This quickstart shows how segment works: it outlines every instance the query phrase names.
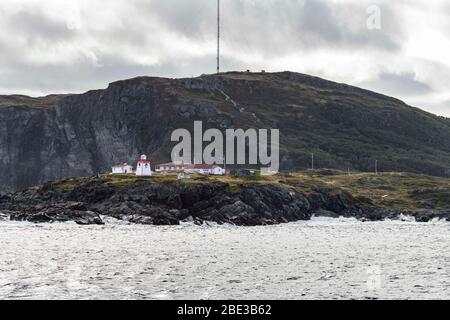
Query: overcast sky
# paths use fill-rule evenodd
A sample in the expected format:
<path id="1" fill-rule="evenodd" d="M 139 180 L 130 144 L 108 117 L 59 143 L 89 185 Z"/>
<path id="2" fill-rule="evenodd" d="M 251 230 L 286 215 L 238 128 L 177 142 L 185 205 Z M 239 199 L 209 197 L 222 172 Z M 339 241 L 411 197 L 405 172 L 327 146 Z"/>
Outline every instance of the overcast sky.
<path id="1" fill-rule="evenodd" d="M 281 71 L 288 70 L 306 73 L 370 89 L 400 98 L 410 104 L 440 115 L 450 116 L 450 4 L 445 0 L 390 0 L 386 1 L 344 0 L 222 0 L 222 70 L 254 70 Z M 143 75 L 175 77 L 195 76 L 215 72 L 216 28 L 216 0 L 10 0 L 0 2 L 0 94 L 25 94 L 36 96 L 52 93 L 75 93 L 105 87 L 112 81 Z M 371 5 L 378 5 L 381 14 L 380 29 L 368 29 L 367 21 L 374 17 Z"/>

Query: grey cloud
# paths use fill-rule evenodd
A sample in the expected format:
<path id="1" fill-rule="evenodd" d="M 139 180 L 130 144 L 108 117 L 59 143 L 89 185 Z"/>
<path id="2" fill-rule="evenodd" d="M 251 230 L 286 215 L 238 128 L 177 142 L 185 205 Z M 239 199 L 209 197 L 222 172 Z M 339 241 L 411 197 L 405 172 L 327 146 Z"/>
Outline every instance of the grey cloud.
<path id="1" fill-rule="evenodd" d="M 367 15 L 366 10 L 370 3 L 348 4 L 331 3 L 323 0 L 283 0 L 261 1 L 236 0 L 231 2 L 222 2 L 222 24 L 223 42 L 233 47 L 249 51 L 258 50 L 265 56 L 277 55 L 282 52 L 287 53 L 297 50 L 313 50 L 319 48 L 329 48 L 344 47 L 350 49 L 375 49 L 393 51 L 400 49 L 404 33 L 395 11 L 387 6 L 382 6 L 383 25 L 381 30 L 372 31 L 367 29 L 366 24 Z M 142 6 L 144 10 L 157 17 L 163 26 L 175 32 L 192 39 L 215 38 L 215 1 L 190 0 L 173 0 L 171 1 L 152 1 Z"/>
<path id="2" fill-rule="evenodd" d="M 119 56 L 111 55 L 98 56 L 103 65 L 95 67 L 88 59 L 83 60 L 79 60 L 70 65 L 53 65 L 53 64 L 30 66 L 24 65 L 18 65 L 13 69 L 6 70 L 0 73 L 0 88 L 10 91 L 17 90 L 17 93 L 27 93 L 25 88 L 30 88 L 34 91 L 49 93 L 71 93 L 84 92 L 89 90 L 105 88 L 108 83 L 118 80 L 147 75 L 166 77 L 187 77 L 196 76 L 214 69 L 214 56 L 210 56 L 205 58 L 188 58 L 185 60 L 186 66 L 181 70 L 177 61 L 165 60 L 159 64 L 154 66 L 146 66 L 128 61 L 128 60 Z"/>
<path id="3" fill-rule="evenodd" d="M 110 82 L 140 75 L 152 75 L 172 77 L 193 76 L 210 72 L 215 69 L 214 47 L 207 53 L 175 52 L 163 37 L 170 35 L 173 42 L 187 38 L 194 44 L 201 46 L 207 41 L 214 42 L 216 35 L 216 2 L 211 0 L 129 0 L 115 3 L 113 7 L 124 12 L 113 11 L 119 21 L 113 22 L 107 20 L 107 25 L 98 27 L 97 13 L 90 11 L 80 13 L 84 20 L 80 30 L 69 30 L 63 20 L 56 20 L 45 12 L 45 3 L 40 7 L 24 6 L 22 10 L 8 17 L 0 11 L 4 35 L 14 34 L 17 41 L 11 41 L 11 37 L 0 35 L 0 91 L 15 90 L 20 94 L 27 91 L 54 92 L 78 92 L 104 87 Z M 271 68 L 273 59 L 297 55 L 301 58 L 302 52 L 313 53 L 322 51 L 328 53 L 337 51 L 336 59 L 347 51 L 360 56 L 373 52 L 388 58 L 400 53 L 406 38 L 405 26 L 401 19 L 401 6 L 384 1 L 381 5 L 382 30 L 367 30 L 366 25 L 368 0 L 341 3 L 322 0 L 268 0 L 264 1 L 235 0 L 222 2 L 222 44 L 230 50 L 222 57 L 223 70 Z M 371 89 L 395 96 L 414 96 L 431 92 L 432 88 L 416 79 L 414 73 L 391 74 L 382 72 L 379 77 L 361 85 Z M 64 50 L 70 50 L 70 61 L 47 63 L 37 62 L 40 50 L 51 49 L 53 43 L 62 44 L 59 48 L 64 56 Z M 255 62 L 249 66 L 238 58 L 241 52 L 250 57 L 254 53 L 263 58 L 261 62 Z M 98 64 L 87 56 L 83 56 L 85 52 L 94 54 L 98 60 Z M 330 67 L 331 74 L 337 70 L 332 67 L 324 64 L 319 67 L 325 71 Z M 145 56 L 156 59 L 146 63 Z M 83 10 L 89 10 L 89 1 L 86 6 Z M 351 76 L 346 82 L 353 83 Z M 32 58 L 26 55 L 32 51 Z M 82 37 L 87 35 L 89 42 Z M 293 69 L 287 65 L 285 69 Z"/>
<path id="4" fill-rule="evenodd" d="M 160 25 L 189 38 L 204 39 L 206 37 L 215 35 L 216 17 L 216 8 L 215 1 L 194 0 L 184 1 L 175 0 L 173 1 L 149 1 L 141 2 L 139 7 L 140 7 L 151 16 L 156 18 Z"/>
<path id="5" fill-rule="evenodd" d="M 366 82 L 359 84 L 362 86 L 385 94 L 397 96 L 414 96 L 426 94 L 432 92 L 432 88 L 428 85 L 424 83 L 417 80 L 415 73 L 404 73 L 398 74 L 383 72 L 378 77 L 378 78 L 371 81 Z"/>
<path id="6" fill-rule="evenodd" d="M 282 55 L 286 55 L 321 49 L 331 49 L 342 48 L 350 50 L 383 50 L 394 51 L 400 49 L 403 33 L 397 21 L 395 11 L 388 7 L 382 8 L 383 18 L 383 30 L 372 32 L 366 28 L 366 4 L 332 4 L 323 0 L 279 0 L 259 1 L 235 0 L 230 2 L 222 0 L 222 42 L 234 52 L 251 53 L 255 52 L 268 59 Z M 214 39 L 216 35 L 215 14 L 215 1 L 195 0 L 173 0 L 167 1 L 131 0 L 126 2 L 127 14 L 120 17 L 121 23 L 102 30 L 88 31 L 99 44 L 105 44 L 117 47 L 122 44 L 137 50 L 146 45 L 153 48 L 149 53 L 158 52 L 159 41 L 165 32 L 182 37 L 186 37 L 198 42 Z M 76 31 L 68 29 L 62 21 L 52 21 L 41 8 L 32 7 L 8 17 L 9 25 L 20 34 L 25 36 L 31 46 L 45 42 L 64 41 L 68 43 L 79 35 Z"/>
<path id="7" fill-rule="evenodd" d="M 414 102 L 416 101 L 411 101 L 411 105 L 420 107 L 422 109 L 429 112 L 446 117 L 450 118 L 450 100 L 443 100 L 445 101 L 441 101 L 433 103 L 420 101 L 419 103 Z"/>
<path id="8" fill-rule="evenodd" d="M 313 34 L 323 39 L 323 40 L 332 42 L 341 40 L 341 31 L 330 7 L 323 1 L 310 1 L 305 2 L 303 6 L 298 10 L 299 16 L 299 27 L 298 31 L 304 30 Z"/>
<path id="9" fill-rule="evenodd" d="M 12 27 L 11 29 L 15 31 L 17 35 L 25 37 L 28 42 L 46 41 L 50 42 L 59 41 L 70 41 L 71 38 L 75 36 L 75 33 L 67 27 L 65 23 L 61 21 L 55 21 L 46 15 L 45 12 L 36 7 L 31 11 L 20 11 L 8 17 L 8 22 Z"/>

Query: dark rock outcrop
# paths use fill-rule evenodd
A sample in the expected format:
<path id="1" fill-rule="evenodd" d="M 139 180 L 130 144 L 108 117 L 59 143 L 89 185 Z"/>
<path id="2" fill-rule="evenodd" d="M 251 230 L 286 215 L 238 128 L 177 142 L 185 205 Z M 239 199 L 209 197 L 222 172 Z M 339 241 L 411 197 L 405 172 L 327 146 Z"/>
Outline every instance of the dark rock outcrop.
<path id="1" fill-rule="evenodd" d="M 73 203 L 69 202 L 61 203 L 48 203 L 43 203 L 38 205 L 32 206 L 19 207 L 21 211 L 13 211 L 8 212 L 11 220 L 20 221 L 27 221 L 35 223 L 41 223 L 62 222 L 73 221 L 80 225 L 103 224 L 102 220 L 98 214 L 87 209 L 87 207 L 82 203 Z"/>
<path id="2" fill-rule="evenodd" d="M 233 188 L 228 184 L 221 182 L 201 182 L 194 183 L 172 182 L 160 183 L 140 181 L 124 186 L 108 184 L 94 178 L 66 190 L 55 187 L 54 183 L 49 183 L 0 198 L 0 220 L 8 219 L 20 221 L 28 221 L 37 223 L 74 221 L 78 224 L 103 224 L 101 216 L 109 216 L 132 223 L 158 225 L 176 225 L 183 221 L 190 221 L 200 225 L 206 221 L 220 224 L 227 223 L 243 226 L 269 225 L 309 219 L 313 216 L 338 217 L 355 217 L 364 221 L 378 221 L 386 219 L 398 219 L 404 216 L 409 216 L 420 222 L 427 222 L 435 218 L 450 220 L 450 210 L 426 210 L 410 211 L 384 208 L 361 202 L 343 190 L 330 188 L 313 188 L 311 192 L 304 193 L 280 184 L 252 184 L 246 183 Z"/>
<path id="3" fill-rule="evenodd" d="M 242 185 L 238 191 L 230 191 L 228 185 L 224 183 L 210 183 L 188 184 L 177 183 L 159 184 L 152 183 L 135 185 L 130 187 L 107 186 L 99 182 L 94 182 L 66 191 L 58 191 L 48 184 L 40 188 L 33 188 L 13 195 L 0 201 L 0 211 L 14 220 L 37 222 L 73 221 L 79 224 L 102 224 L 101 215 L 109 216 L 134 223 L 160 225 L 175 225 L 183 221 L 195 221 L 198 225 L 206 221 L 248 226 L 275 224 L 293 221 L 310 219 L 315 207 L 321 207 L 321 203 L 312 205 L 309 198 L 301 193 L 276 185 Z M 344 205 L 337 196 L 335 207 L 341 209 Z M 328 206 L 332 202 L 331 198 L 325 197 Z"/>

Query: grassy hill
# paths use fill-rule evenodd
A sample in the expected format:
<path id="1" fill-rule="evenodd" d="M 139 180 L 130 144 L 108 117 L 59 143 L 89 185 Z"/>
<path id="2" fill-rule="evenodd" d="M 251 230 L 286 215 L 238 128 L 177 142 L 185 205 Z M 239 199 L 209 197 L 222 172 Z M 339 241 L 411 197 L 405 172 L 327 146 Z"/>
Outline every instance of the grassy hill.
<path id="1" fill-rule="evenodd" d="M 176 175 L 156 175 L 149 177 L 138 177 L 134 175 L 102 175 L 101 181 L 104 186 L 111 186 L 129 188 L 137 185 L 153 183 L 158 184 L 207 184 L 219 182 L 227 184 L 230 191 L 238 191 L 243 185 L 265 185 L 270 184 L 290 188 L 296 191 L 306 194 L 314 193 L 318 190 L 327 190 L 332 193 L 342 190 L 347 192 L 360 201 L 380 208 L 404 210 L 437 209 L 450 209 L 450 180 L 445 178 L 409 173 L 382 173 L 378 174 L 368 173 L 356 173 L 348 174 L 344 172 L 333 170 L 316 170 L 286 174 L 279 174 L 272 176 L 248 176 L 244 177 L 192 175 L 190 179 L 178 180 Z M 68 191 L 85 186 L 98 179 L 86 177 L 74 177 L 51 183 L 51 187 L 63 191 Z"/>
<path id="2" fill-rule="evenodd" d="M 84 94 L 35 98 L 20 96 L 0 96 L 0 192 L 6 192 L 72 176 L 86 176 L 110 171 L 111 165 L 123 162 L 135 163 L 141 153 L 148 154 L 153 164 L 169 160 L 173 144 L 170 140 L 171 131 L 180 128 L 192 130 L 194 121 L 203 121 L 204 129 L 251 128 L 280 129 L 281 169 L 284 173 L 310 169 L 312 152 L 315 156 L 315 167 L 357 172 L 373 172 L 376 159 L 380 172 L 410 172 L 445 177 L 450 176 L 450 120 L 407 105 L 400 100 L 351 86 L 293 72 L 263 73 L 229 72 L 216 75 L 205 75 L 194 78 L 176 79 L 141 77 L 111 83 L 107 89 L 91 91 Z"/>

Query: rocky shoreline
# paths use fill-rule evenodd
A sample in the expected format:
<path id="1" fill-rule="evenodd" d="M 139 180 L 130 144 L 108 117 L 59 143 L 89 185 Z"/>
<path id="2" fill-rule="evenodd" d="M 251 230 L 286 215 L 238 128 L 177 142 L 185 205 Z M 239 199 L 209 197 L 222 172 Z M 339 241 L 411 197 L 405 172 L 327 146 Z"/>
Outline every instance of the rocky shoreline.
<path id="1" fill-rule="evenodd" d="M 160 225 L 176 225 L 183 221 L 193 221 L 197 224 L 202 224 L 206 221 L 221 224 L 227 223 L 242 226 L 270 225 L 309 219 L 313 216 L 343 217 L 354 217 L 364 221 L 378 221 L 386 219 L 401 219 L 406 216 L 414 217 L 416 221 L 427 222 L 434 218 L 450 220 L 450 210 L 421 210 L 413 211 L 381 208 L 371 205 L 355 198 L 349 193 L 339 189 L 323 188 L 318 187 L 309 192 L 301 192 L 285 186 L 273 184 L 242 184 L 237 188 L 222 182 L 186 183 L 178 182 L 160 183 L 149 181 L 143 181 L 130 185 L 110 185 L 94 179 L 73 188 L 64 189 L 53 183 L 48 183 L 40 187 L 31 188 L 24 191 L 0 197 L 0 219 L 41 223 L 73 221 L 80 225 L 103 224 L 102 216 L 107 216 L 137 224 Z"/>

